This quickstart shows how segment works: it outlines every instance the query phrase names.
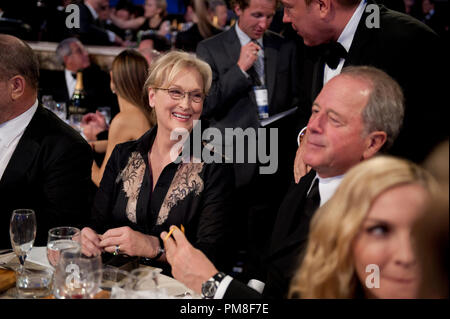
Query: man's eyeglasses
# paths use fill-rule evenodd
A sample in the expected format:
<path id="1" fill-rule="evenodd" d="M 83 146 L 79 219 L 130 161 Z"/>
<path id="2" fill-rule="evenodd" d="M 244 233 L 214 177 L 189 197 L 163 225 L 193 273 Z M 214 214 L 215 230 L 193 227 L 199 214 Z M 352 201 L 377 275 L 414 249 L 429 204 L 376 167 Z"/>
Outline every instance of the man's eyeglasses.
<path id="1" fill-rule="evenodd" d="M 170 97 L 175 100 L 180 100 L 185 98 L 186 94 L 188 94 L 189 99 L 196 103 L 201 103 L 205 97 L 204 93 L 198 90 L 191 91 L 189 92 L 185 92 L 179 89 L 175 88 L 168 88 L 170 89 L 162 88 L 155 88 L 155 89 L 167 91 Z"/>

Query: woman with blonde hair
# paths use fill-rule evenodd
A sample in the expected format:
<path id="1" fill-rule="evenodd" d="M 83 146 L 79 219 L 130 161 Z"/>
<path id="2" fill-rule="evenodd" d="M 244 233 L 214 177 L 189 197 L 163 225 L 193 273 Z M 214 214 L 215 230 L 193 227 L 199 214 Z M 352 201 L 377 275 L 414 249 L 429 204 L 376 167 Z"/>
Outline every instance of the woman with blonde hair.
<path id="1" fill-rule="evenodd" d="M 333 197 L 317 211 L 312 220 L 310 235 L 306 251 L 300 267 L 291 283 L 289 297 L 297 298 L 417 298 L 420 281 L 420 270 L 412 246 L 411 234 L 414 224 L 423 214 L 429 202 L 440 191 L 437 183 L 431 175 L 419 166 L 405 160 L 384 156 L 380 156 L 357 165 L 348 172 Z"/>
<path id="2" fill-rule="evenodd" d="M 82 231 L 82 248 L 86 256 L 106 252 L 148 258 L 162 268 L 166 266 L 162 242 L 159 237 L 161 231 L 168 231 L 170 225 L 184 226 L 186 237 L 210 258 L 216 261 L 226 256 L 225 251 L 226 219 L 229 214 L 234 183 L 231 166 L 202 161 L 203 150 L 197 153 L 190 150 L 198 143 L 202 146 L 201 141 L 190 142 L 196 134 L 190 134 L 201 115 L 205 96 L 211 87 L 212 71 L 207 63 L 188 53 L 173 51 L 159 57 L 152 65 L 144 87 L 148 95 L 149 104 L 156 114 L 157 125 L 136 141 L 127 142 L 116 146 L 110 158 L 94 202 L 91 227 L 85 227 Z M 176 133 L 189 133 L 189 138 L 185 135 Z"/>
<path id="3" fill-rule="evenodd" d="M 123 51 L 114 59 L 110 73 L 111 77 L 111 90 L 117 95 L 120 112 L 114 117 L 109 128 L 108 140 L 90 142 L 91 146 L 96 153 L 106 153 L 100 168 L 94 160 L 92 168 L 92 180 L 98 187 L 102 178 L 108 161 L 114 148 L 117 144 L 137 139 L 150 129 L 155 123 L 153 111 L 148 105 L 147 96 L 143 90 L 145 81 L 148 74 L 148 64 L 145 58 L 136 50 L 129 49 Z M 89 134 L 88 131 L 96 131 L 93 127 L 101 121 L 92 121 L 84 125 L 84 132 L 87 137 L 95 134 Z M 103 127 L 99 130 L 107 129 L 105 122 Z M 91 114 L 91 116 L 99 116 L 99 114 L 95 115 Z"/>

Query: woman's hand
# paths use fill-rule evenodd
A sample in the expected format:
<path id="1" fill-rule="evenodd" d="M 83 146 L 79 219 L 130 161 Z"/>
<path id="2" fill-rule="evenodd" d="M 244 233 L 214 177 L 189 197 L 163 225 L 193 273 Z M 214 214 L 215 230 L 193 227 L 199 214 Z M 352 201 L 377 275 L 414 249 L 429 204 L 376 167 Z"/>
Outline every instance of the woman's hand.
<path id="1" fill-rule="evenodd" d="M 305 151 L 305 145 L 307 140 L 308 132 L 306 129 L 305 135 L 301 138 L 301 142 L 297 150 L 296 155 L 294 162 L 294 175 L 295 183 L 299 184 L 299 180 L 311 170 L 311 167 L 307 165 L 303 162 L 303 155 Z"/>
<path id="2" fill-rule="evenodd" d="M 103 250 L 100 245 L 101 237 L 101 236 L 97 234 L 94 230 L 88 227 L 86 227 L 81 230 L 81 239 L 82 253 L 88 257 L 92 256 L 96 256 L 101 254 Z"/>
<path id="3" fill-rule="evenodd" d="M 115 252 L 117 246 L 120 253 L 126 254 L 130 256 L 138 256 L 152 258 L 158 254 L 159 242 L 158 238 L 154 236 L 146 235 L 137 231 L 132 230 L 130 227 L 123 227 L 111 229 L 104 233 L 101 240 L 100 245 L 104 250 L 111 253 Z"/>

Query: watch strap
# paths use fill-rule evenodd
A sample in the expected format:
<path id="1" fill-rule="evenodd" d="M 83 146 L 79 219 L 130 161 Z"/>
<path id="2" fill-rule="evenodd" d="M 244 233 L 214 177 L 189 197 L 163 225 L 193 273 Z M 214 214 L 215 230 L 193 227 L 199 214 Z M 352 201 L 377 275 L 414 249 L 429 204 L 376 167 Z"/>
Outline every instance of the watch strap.
<path id="1" fill-rule="evenodd" d="M 212 299 L 217 291 L 217 289 L 219 286 L 221 282 L 226 276 L 226 274 L 222 272 L 219 272 L 217 273 L 202 284 L 202 297 L 208 299 Z M 206 295 L 205 292 L 206 292 L 204 288 L 207 286 L 205 285 L 210 285 L 213 284 L 215 289 L 212 295 Z"/>

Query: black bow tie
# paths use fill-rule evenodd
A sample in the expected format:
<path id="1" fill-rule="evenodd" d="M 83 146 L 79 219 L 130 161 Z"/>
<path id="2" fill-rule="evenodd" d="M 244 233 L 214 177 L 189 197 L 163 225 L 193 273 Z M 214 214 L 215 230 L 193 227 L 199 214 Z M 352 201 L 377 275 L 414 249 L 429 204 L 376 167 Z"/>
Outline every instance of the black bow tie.
<path id="1" fill-rule="evenodd" d="M 71 72 L 72 77 L 75 79 L 76 79 L 76 73 L 73 73 Z"/>
<path id="2" fill-rule="evenodd" d="M 348 53 L 347 52 L 345 48 L 338 42 L 332 42 L 325 45 L 324 45 L 322 53 L 324 60 L 328 66 L 332 69 L 336 69 L 339 64 L 341 58 L 346 58 Z"/>

